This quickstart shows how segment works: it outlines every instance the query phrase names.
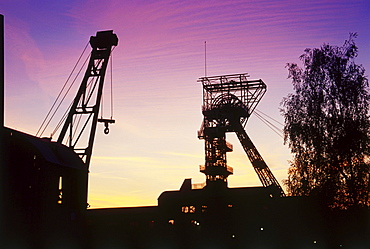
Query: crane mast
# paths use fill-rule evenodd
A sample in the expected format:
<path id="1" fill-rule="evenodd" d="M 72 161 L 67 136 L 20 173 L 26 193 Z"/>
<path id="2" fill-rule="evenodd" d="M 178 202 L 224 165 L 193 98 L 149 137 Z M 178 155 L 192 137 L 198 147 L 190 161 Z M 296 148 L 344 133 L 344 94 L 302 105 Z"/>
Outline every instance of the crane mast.
<path id="1" fill-rule="evenodd" d="M 96 32 L 96 36 L 90 36 L 90 44 L 92 49 L 88 65 L 81 84 L 71 106 L 61 131 L 57 140 L 58 143 L 64 143 L 75 151 L 82 159 L 87 167 L 89 168 L 95 136 L 97 124 L 99 122 L 103 122 L 106 127 L 104 131 L 107 135 L 109 131 L 107 126 L 111 123 L 115 123 L 113 119 L 98 119 L 105 76 L 109 58 L 113 47 L 118 45 L 118 39 L 112 30 Z M 83 132 L 88 129 L 90 130 L 87 134 Z"/>
<path id="2" fill-rule="evenodd" d="M 200 171 L 206 175 L 207 186 L 212 185 L 222 185 L 227 186 L 227 177 L 234 172 L 231 167 L 227 165 L 226 153 L 232 151 L 232 145 L 226 142 L 226 132 L 235 132 L 240 142 L 259 178 L 264 187 L 274 186 L 273 194 L 277 193 L 280 196 L 285 196 L 284 192 L 276 179 L 249 137 L 244 128 L 247 121 L 266 91 L 266 85 L 261 79 L 257 80 L 247 80 L 248 74 L 234 74 L 232 75 L 227 75 L 207 77 L 203 77 L 198 80 L 203 86 L 203 101 L 202 112 L 204 117 L 201 129 L 198 133 L 198 138 L 205 140 L 205 165 L 200 166 Z"/>

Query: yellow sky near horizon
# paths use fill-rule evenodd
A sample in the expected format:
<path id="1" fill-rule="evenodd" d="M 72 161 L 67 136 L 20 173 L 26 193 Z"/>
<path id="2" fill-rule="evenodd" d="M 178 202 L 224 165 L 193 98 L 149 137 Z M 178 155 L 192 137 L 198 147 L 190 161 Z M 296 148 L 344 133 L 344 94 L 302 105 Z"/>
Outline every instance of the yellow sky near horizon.
<path id="1" fill-rule="evenodd" d="M 298 61 L 305 48 L 319 47 L 324 43 L 341 46 L 350 32 L 358 32 L 357 44 L 360 50 L 357 62 L 370 70 L 370 36 L 370 2 L 365 0 L 313 1 L 303 1 L 242 0 L 224 1 L 218 0 L 205 2 L 172 0 L 136 1 L 121 0 L 103 1 L 70 1 L 34 2 L 30 0 L 5 0 L 2 4 L 2 13 L 5 17 L 5 126 L 31 134 L 35 134 L 83 49 L 95 31 L 113 29 L 118 36 L 119 43 L 113 54 L 114 124 L 110 128 L 110 135 L 103 135 L 103 124 L 98 125 L 89 179 L 89 203 L 92 208 L 107 207 L 156 205 L 158 196 L 165 190 L 178 190 L 185 178 L 193 178 L 193 183 L 205 182 L 205 176 L 199 172 L 199 165 L 204 164 L 204 141 L 197 139 L 197 132 L 201 124 L 202 86 L 196 80 L 204 75 L 204 41 L 207 41 L 207 75 L 215 75 L 242 73 L 249 73 L 252 79 L 262 79 L 267 85 L 268 89 L 257 108 L 277 120 L 283 122 L 279 109 L 280 102 L 292 89 L 285 64 Z M 281 138 L 259 120 L 256 116 L 252 115 L 246 127 L 248 134 L 280 183 L 287 177 L 288 162 L 291 158 L 289 150 Z M 261 186 L 258 178 L 234 134 L 228 134 L 227 138 L 234 146 L 234 152 L 228 154 L 228 164 L 234 168 L 234 175 L 229 177 L 229 187 Z M 109 104 L 105 103 L 104 113 L 109 116 Z M 109 90 L 103 99 L 109 102 Z"/>

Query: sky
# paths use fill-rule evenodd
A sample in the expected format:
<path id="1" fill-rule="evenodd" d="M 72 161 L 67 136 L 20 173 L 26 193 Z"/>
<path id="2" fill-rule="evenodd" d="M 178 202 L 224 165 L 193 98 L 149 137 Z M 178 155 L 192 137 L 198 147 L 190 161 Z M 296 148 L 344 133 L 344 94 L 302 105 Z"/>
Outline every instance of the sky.
<path id="1" fill-rule="evenodd" d="M 108 73 L 103 101 L 105 101 L 103 115 L 110 117 L 110 78 L 112 78 L 113 100 L 113 117 L 117 122 L 111 126 L 108 136 L 103 133 L 104 125 L 98 125 L 89 177 L 89 203 L 91 208 L 157 205 L 157 197 L 165 190 L 178 190 L 185 178 L 192 178 L 194 183 L 203 183 L 206 177 L 199 171 L 199 165 L 204 164 L 204 142 L 196 137 L 201 124 L 202 86 L 196 80 L 205 75 L 205 63 L 207 76 L 240 73 L 248 73 L 251 79 L 262 79 L 267 85 L 267 91 L 257 108 L 281 123 L 285 122 L 279 111 L 281 100 L 293 91 L 286 67 L 286 63 L 300 63 L 299 57 L 306 48 L 317 48 L 325 43 L 341 46 L 352 31 L 358 33 L 356 43 L 360 51 L 356 61 L 370 71 L 370 2 L 366 0 L 314 0 L 310 1 L 278 0 L 212 0 L 208 1 L 180 0 L 115 0 L 109 1 L 81 0 L 48 1 L 44 0 L 0 0 L 0 12 L 5 17 L 5 126 L 35 135 L 90 37 L 102 30 L 113 30 L 119 38 L 118 46 L 113 50 L 112 65 L 112 74 Z M 246 126 L 247 132 L 279 182 L 286 178 L 291 154 L 283 139 L 252 114 Z M 229 187 L 262 186 L 247 157 L 234 134 L 228 134 L 226 139 L 234 145 L 234 152 L 228 154 L 228 164 L 234 168 L 234 175 L 229 176 Z"/>

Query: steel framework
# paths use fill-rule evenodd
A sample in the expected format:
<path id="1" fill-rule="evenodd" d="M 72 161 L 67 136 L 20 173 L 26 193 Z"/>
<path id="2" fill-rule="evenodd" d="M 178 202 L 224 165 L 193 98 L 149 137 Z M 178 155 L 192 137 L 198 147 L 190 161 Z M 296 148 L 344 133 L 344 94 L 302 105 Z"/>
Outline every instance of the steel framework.
<path id="1" fill-rule="evenodd" d="M 89 167 L 96 130 L 97 122 L 103 122 L 105 125 L 105 132 L 107 134 L 108 124 L 115 122 L 111 119 L 98 119 L 100 105 L 104 82 L 105 75 L 112 47 L 118 45 L 118 39 L 112 30 L 97 32 L 96 36 L 92 36 L 90 39 L 90 43 L 92 50 L 88 66 L 81 84 L 72 104 L 65 122 L 58 138 L 57 142 L 61 143 L 65 142 L 67 146 L 73 148 L 78 155 L 83 159 L 86 166 Z M 86 134 L 83 132 L 89 129 L 90 133 Z"/>
<path id="2" fill-rule="evenodd" d="M 200 171 L 206 175 L 207 184 L 220 183 L 227 186 L 227 177 L 234 172 L 231 167 L 227 165 L 227 161 L 226 152 L 232 151 L 232 146 L 226 142 L 226 132 L 235 132 L 241 144 L 253 166 L 260 180 L 265 187 L 274 186 L 281 197 L 285 195 L 280 185 L 247 134 L 244 128 L 247 121 L 266 91 L 266 85 L 261 79 L 257 80 L 248 80 L 249 74 L 234 74 L 218 76 L 203 77 L 198 80 L 203 86 L 203 102 L 202 111 L 204 118 L 198 137 L 205 140 L 205 165 L 200 167 Z"/>

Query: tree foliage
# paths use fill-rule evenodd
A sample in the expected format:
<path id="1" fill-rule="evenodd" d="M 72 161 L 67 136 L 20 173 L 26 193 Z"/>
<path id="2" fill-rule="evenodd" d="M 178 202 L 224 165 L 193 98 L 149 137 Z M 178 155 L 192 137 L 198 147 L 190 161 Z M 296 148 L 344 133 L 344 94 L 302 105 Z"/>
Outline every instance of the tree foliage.
<path id="1" fill-rule="evenodd" d="M 333 46 L 325 44 L 319 48 L 306 49 L 300 57 L 303 64 L 303 68 L 293 63 L 287 64 L 289 74 L 288 78 L 292 79 L 293 88 L 295 92 L 283 99 L 281 111 L 285 119 L 284 135 L 293 156 L 288 173 L 288 179 L 284 182 L 290 195 L 310 196 L 316 194 L 323 197 L 329 207 L 337 207 L 345 209 L 351 206 L 369 206 L 369 154 L 370 136 L 368 79 L 365 75 L 365 70 L 362 65 L 355 64 L 354 60 L 358 53 L 358 49 L 355 43 L 356 34 L 350 34 L 349 39 L 344 42 L 343 46 Z"/>

